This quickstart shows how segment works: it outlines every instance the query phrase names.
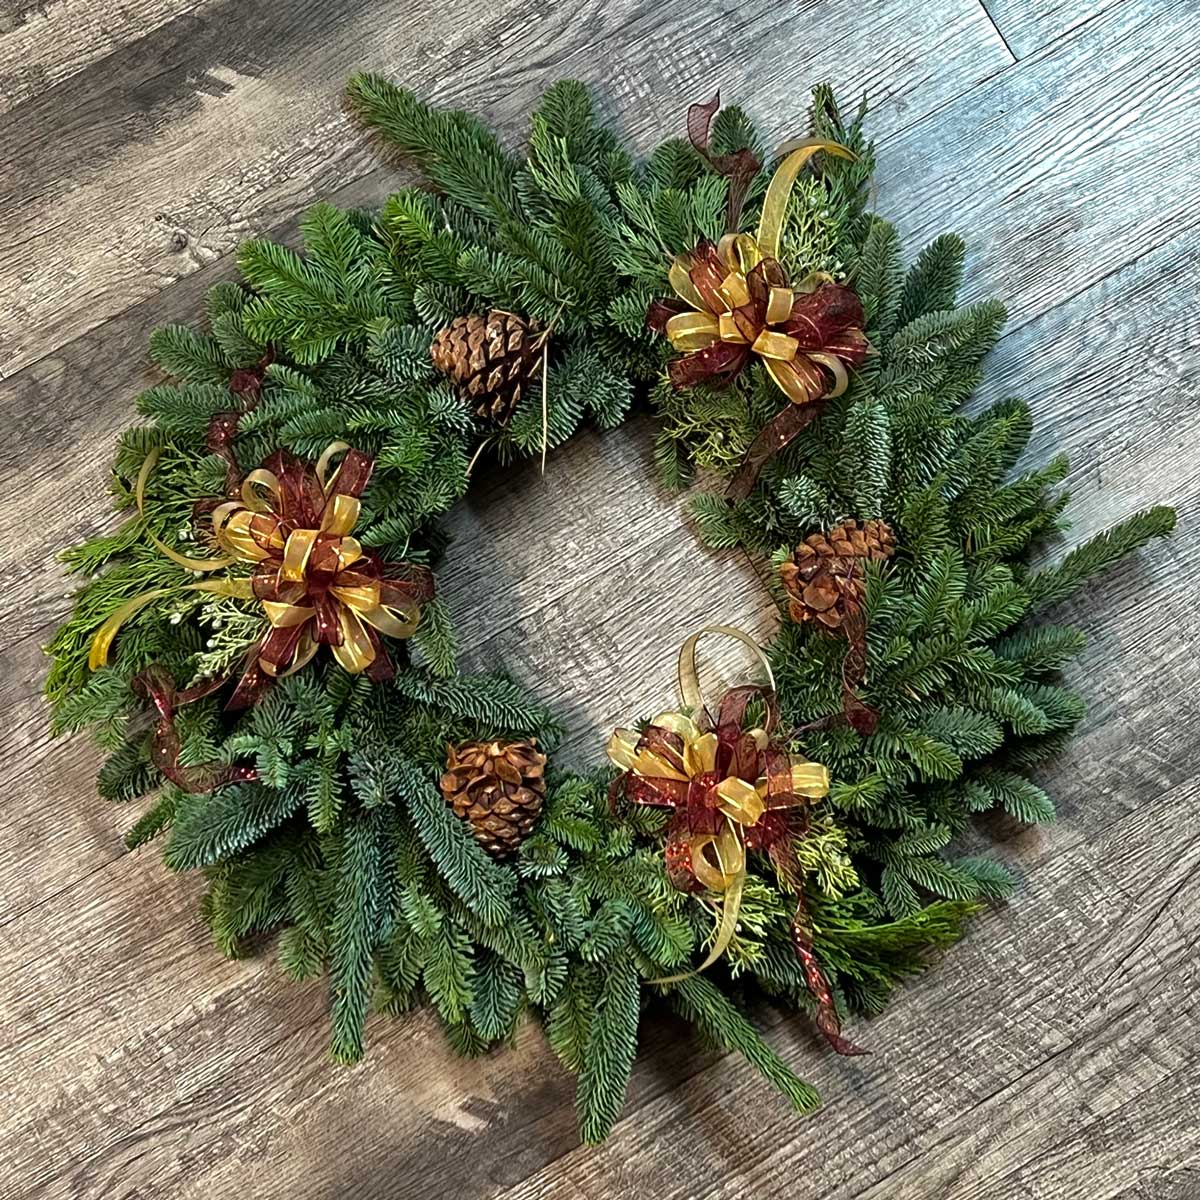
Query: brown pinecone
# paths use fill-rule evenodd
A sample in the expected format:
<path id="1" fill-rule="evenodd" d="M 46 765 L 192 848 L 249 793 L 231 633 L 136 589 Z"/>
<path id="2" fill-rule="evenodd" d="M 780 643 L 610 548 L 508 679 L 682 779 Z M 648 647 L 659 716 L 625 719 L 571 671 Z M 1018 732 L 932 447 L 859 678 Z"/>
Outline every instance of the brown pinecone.
<path id="1" fill-rule="evenodd" d="M 840 630 L 847 617 L 861 605 L 863 594 L 862 562 L 869 559 L 885 560 L 895 552 L 895 536 L 886 522 L 871 519 L 860 523 L 851 519 L 825 532 L 811 535 L 796 547 L 791 560 L 781 565 L 780 576 L 789 595 L 789 614 L 795 622 L 818 621 L 831 630 Z"/>
<path id="2" fill-rule="evenodd" d="M 456 318 L 436 335 L 431 346 L 431 357 L 435 367 L 453 381 L 479 417 L 501 425 L 507 423 L 519 403 L 526 384 L 538 371 L 543 343 L 527 323 L 514 314 L 494 309 L 487 314 L 474 313 Z"/>
<path id="3" fill-rule="evenodd" d="M 469 822 L 475 837 L 494 858 L 502 858 L 514 852 L 529 833 L 540 815 L 545 794 L 544 769 L 547 757 L 536 749 L 536 739 L 514 742 L 471 742 L 447 748 L 447 769 L 439 781 L 443 795 L 459 817 Z"/>

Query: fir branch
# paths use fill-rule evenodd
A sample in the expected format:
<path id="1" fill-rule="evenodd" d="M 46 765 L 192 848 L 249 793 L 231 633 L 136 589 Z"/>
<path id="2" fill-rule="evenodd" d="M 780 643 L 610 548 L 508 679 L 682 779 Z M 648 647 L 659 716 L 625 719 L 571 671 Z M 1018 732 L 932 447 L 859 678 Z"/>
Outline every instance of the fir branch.
<path id="1" fill-rule="evenodd" d="M 640 979 L 631 956 L 626 954 L 607 962 L 595 1013 L 591 1020 L 584 1049 L 577 1094 L 580 1135 L 587 1144 L 599 1144 L 607 1137 L 621 1109 L 635 1053 L 640 1009 Z"/>
<path id="2" fill-rule="evenodd" d="M 712 982 L 699 974 L 674 984 L 668 994 L 672 1004 L 710 1040 L 725 1050 L 738 1052 L 787 1098 L 797 1112 L 805 1114 L 813 1112 L 820 1107 L 820 1097 L 813 1087 L 797 1077 L 781 1058 L 765 1042 L 749 1022 Z"/>
<path id="3" fill-rule="evenodd" d="M 490 859 L 450 809 L 436 789 L 412 764 L 402 762 L 397 765 L 403 784 L 403 798 L 418 834 L 448 886 L 487 925 L 499 925 L 512 915 L 513 878 Z"/>
<path id="4" fill-rule="evenodd" d="M 233 784 L 214 793 L 197 795 L 176 792 L 173 824 L 163 857 L 170 868 L 178 871 L 215 864 L 233 853 L 250 845 L 265 833 L 278 826 L 295 812 L 303 802 L 303 795 L 295 788 L 275 789 L 256 783 Z"/>
<path id="5" fill-rule="evenodd" d="M 1174 509 L 1159 506 L 1133 516 L 1112 529 L 1098 535 L 1073 551 L 1058 565 L 1032 574 L 1026 582 L 1026 588 L 1033 600 L 1035 609 L 1041 609 L 1068 598 L 1086 582 L 1153 538 L 1167 536 L 1174 530 L 1176 519 Z"/>
<path id="6" fill-rule="evenodd" d="M 905 277 L 897 321 L 901 327 L 928 313 L 952 309 L 961 280 L 966 251 L 964 241 L 957 234 L 946 234 L 937 238 L 924 249 Z"/>

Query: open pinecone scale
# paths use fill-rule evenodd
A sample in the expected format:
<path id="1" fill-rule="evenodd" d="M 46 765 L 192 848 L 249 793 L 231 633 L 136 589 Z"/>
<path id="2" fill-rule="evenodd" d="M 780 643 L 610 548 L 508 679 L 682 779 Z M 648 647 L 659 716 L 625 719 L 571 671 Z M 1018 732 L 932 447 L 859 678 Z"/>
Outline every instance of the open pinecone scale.
<path id="1" fill-rule="evenodd" d="M 791 558 L 780 567 L 780 576 L 789 597 L 789 614 L 795 622 L 817 622 L 833 632 L 841 631 L 845 621 L 861 607 L 865 588 L 862 565 L 867 560 L 885 560 L 895 552 L 896 537 L 887 522 L 872 519 L 861 522 L 851 519 L 820 533 L 812 534 L 796 547 Z"/>
<path id="2" fill-rule="evenodd" d="M 487 852 L 497 859 L 512 854 L 531 831 L 541 813 L 545 795 L 544 769 L 547 759 L 537 748 L 536 739 L 514 742 L 473 742 L 447 747 L 447 769 L 439 781 L 443 795 L 458 816 L 469 823 L 475 837 Z"/>
<path id="3" fill-rule="evenodd" d="M 475 313 L 457 317 L 436 334 L 430 352 L 434 366 L 455 384 L 461 395 L 472 405 L 477 416 L 499 425 L 506 424 L 521 401 L 526 385 L 538 372 L 544 338 L 518 315 L 501 310 L 493 310 L 485 314 Z"/>

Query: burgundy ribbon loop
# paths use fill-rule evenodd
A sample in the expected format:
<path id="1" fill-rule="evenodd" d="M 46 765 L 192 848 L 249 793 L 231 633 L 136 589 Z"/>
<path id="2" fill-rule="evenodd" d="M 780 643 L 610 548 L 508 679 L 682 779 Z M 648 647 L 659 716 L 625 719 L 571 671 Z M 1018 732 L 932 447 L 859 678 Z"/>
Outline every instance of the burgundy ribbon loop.
<path id="1" fill-rule="evenodd" d="M 147 699 L 158 714 L 151 740 L 151 759 L 156 768 L 180 789 L 193 794 L 201 794 L 231 783 L 254 781 L 257 777 L 257 771 L 249 766 L 214 763 L 182 766 L 179 761 L 181 745 L 174 721 L 176 709 L 212 694 L 225 684 L 229 676 L 214 677 L 177 693 L 173 679 L 163 666 L 150 666 L 132 679 L 131 686 L 135 693 Z"/>
<path id="2" fill-rule="evenodd" d="M 715 156 L 709 148 L 711 123 L 720 106 L 719 90 L 708 103 L 697 103 L 690 106 L 687 115 L 687 134 L 692 145 L 705 159 L 716 173 L 724 176 L 729 180 L 726 209 L 726 232 L 734 232 L 739 228 L 742 211 L 751 183 L 761 168 L 761 162 L 750 148 L 745 147 L 731 154 Z"/>

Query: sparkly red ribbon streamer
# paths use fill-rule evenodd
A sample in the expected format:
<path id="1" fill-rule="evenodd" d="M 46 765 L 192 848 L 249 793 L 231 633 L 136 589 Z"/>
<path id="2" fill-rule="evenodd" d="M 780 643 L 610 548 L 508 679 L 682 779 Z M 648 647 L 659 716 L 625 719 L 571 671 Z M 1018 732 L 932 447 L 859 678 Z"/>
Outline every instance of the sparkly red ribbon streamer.
<path id="1" fill-rule="evenodd" d="M 211 418 L 206 439 L 206 449 L 226 460 L 226 495 L 233 499 L 238 495 L 242 474 L 233 446 L 242 416 L 256 408 L 260 400 L 262 386 L 266 371 L 275 358 L 275 351 L 269 347 L 256 364 L 249 368 L 240 368 L 231 375 L 229 390 L 242 399 L 242 408 L 217 413 Z"/>
<path id="2" fill-rule="evenodd" d="M 164 668 L 154 664 L 133 678 L 131 685 L 135 693 L 147 699 L 158 713 L 151 744 L 151 760 L 164 776 L 182 790 L 195 794 L 208 792 L 231 783 L 254 781 L 257 777 L 256 769 L 245 765 L 229 765 L 217 763 L 185 765 L 179 763 L 181 746 L 174 720 L 176 709 L 213 694 L 227 681 L 228 676 L 216 677 L 178 692 L 171 674 Z"/>
<path id="3" fill-rule="evenodd" d="M 795 852 L 790 838 L 776 843 L 771 850 L 771 859 L 781 879 L 786 882 L 796 897 L 796 908 L 790 923 L 790 937 L 793 949 L 800 964 L 806 987 L 817 1006 L 816 1025 L 836 1054 L 847 1056 L 857 1056 L 871 1053 L 842 1035 L 840 1021 L 829 983 L 814 953 L 812 936 L 802 881 L 799 877 Z"/>
<path id="4" fill-rule="evenodd" d="M 719 90 L 709 102 L 690 105 L 687 115 L 687 132 L 690 143 L 718 174 L 729 179 L 726 209 L 726 232 L 736 232 L 740 226 L 742 210 L 751 184 L 762 164 L 753 151 L 745 147 L 732 154 L 716 155 L 710 151 L 710 129 L 711 123 L 720 106 Z"/>
<path id="5" fill-rule="evenodd" d="M 848 646 L 842 667 L 842 689 L 843 713 L 852 728 L 862 736 L 867 736 L 875 732 L 880 718 L 879 712 L 865 703 L 857 694 L 857 690 L 865 680 L 867 668 L 867 628 L 866 617 L 860 601 L 856 600 L 850 606 L 843 629 L 848 640 Z"/>

